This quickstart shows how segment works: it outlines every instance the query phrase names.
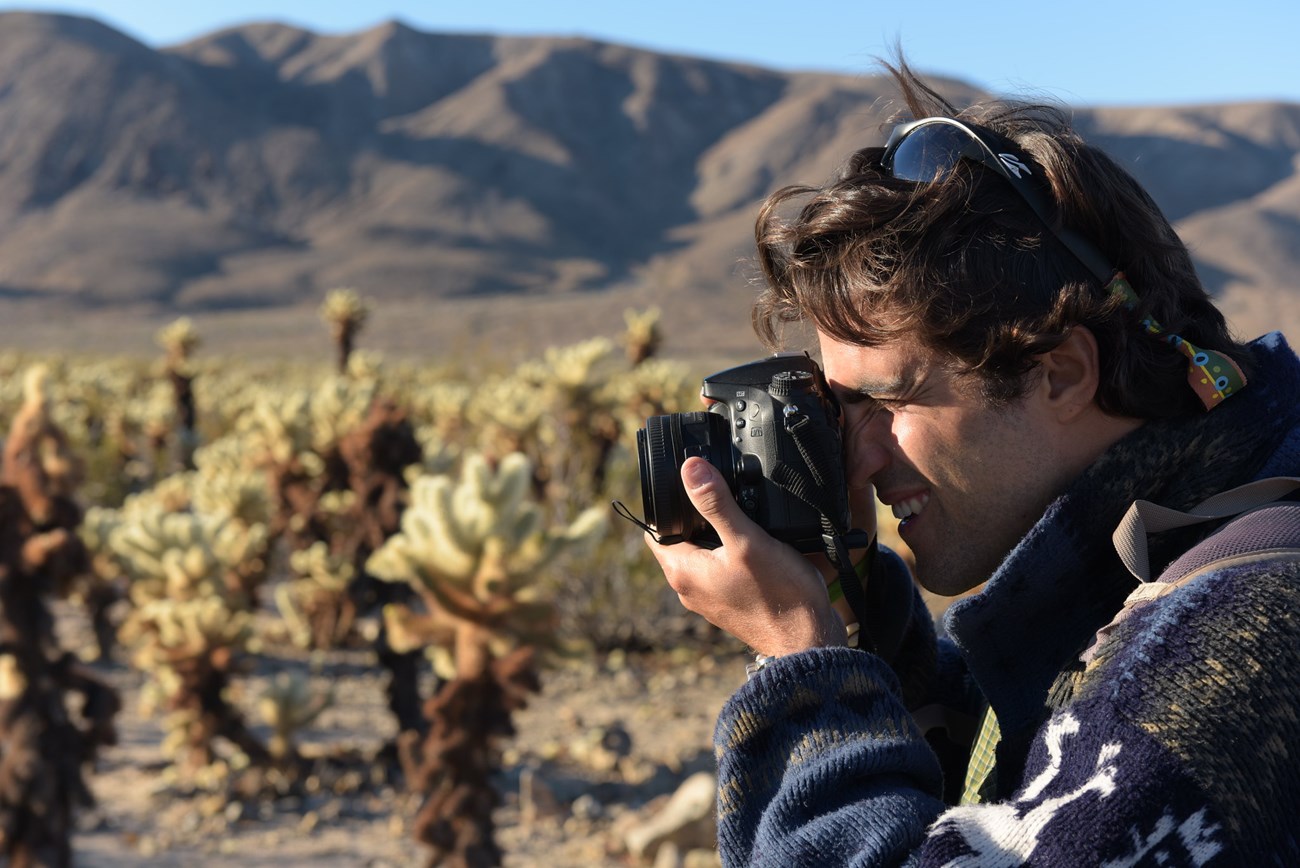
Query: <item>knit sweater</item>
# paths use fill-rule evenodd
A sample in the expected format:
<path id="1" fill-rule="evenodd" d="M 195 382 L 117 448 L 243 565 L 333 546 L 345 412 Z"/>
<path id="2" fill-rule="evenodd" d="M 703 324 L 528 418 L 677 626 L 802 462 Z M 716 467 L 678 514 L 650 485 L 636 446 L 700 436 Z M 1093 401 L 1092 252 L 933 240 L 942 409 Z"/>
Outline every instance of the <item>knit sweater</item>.
<path id="1" fill-rule="evenodd" d="M 773 660 L 727 702 L 717 724 L 719 847 L 726 865 L 1146 866 L 1300 864 L 1300 563 L 1266 561 L 1210 571 L 1129 616 L 1084 655 L 1136 584 L 1112 548 L 1111 533 L 1132 501 L 1143 498 L 1184 511 L 1219 491 L 1268 475 L 1300 476 L 1300 361 L 1276 333 L 1250 345 L 1251 385 L 1212 412 L 1196 419 L 1146 424 L 1111 447 L 1047 510 L 977 595 L 951 605 L 945 623 L 948 637 L 922 648 L 915 638 L 932 636 L 923 607 L 913 605 L 909 637 L 877 654 L 843 648 L 814 649 Z M 962 764 L 946 767 L 916 722 L 936 701 L 974 714 L 987 701 L 1000 725 L 994 800 L 955 808 L 943 800 Z M 1153 573 L 1178 557 L 1207 532 L 1193 529 L 1152 536 L 1149 544 Z M 886 556 L 874 583 L 906 578 L 901 561 Z"/>

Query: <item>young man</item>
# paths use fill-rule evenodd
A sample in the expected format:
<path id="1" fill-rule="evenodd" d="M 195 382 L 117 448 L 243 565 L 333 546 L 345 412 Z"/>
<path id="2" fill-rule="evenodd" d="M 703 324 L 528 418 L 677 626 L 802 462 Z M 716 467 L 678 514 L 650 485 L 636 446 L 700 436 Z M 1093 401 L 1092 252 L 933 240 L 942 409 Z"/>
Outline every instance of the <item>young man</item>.
<path id="1" fill-rule="evenodd" d="M 759 651 L 762 664 L 724 708 L 717 727 L 720 850 L 727 865 L 1300 865 L 1300 503 L 1267 513 L 1263 549 L 1188 578 L 1178 564 L 1126 606 L 1136 586 L 1111 537 L 1134 500 L 1189 511 L 1211 496 L 1263 477 L 1300 477 L 1300 363 L 1279 334 L 1238 345 L 1201 287 L 1184 246 L 1144 191 L 1113 162 L 1075 137 L 1051 110 L 998 104 L 956 112 L 902 65 L 893 70 L 916 122 L 898 127 L 887 146 L 857 152 L 838 180 L 821 189 L 789 188 L 772 196 L 757 220 L 759 259 L 769 283 L 755 309 L 756 328 L 771 344 L 782 321 L 815 325 L 825 372 L 842 408 L 849 485 L 859 500 L 873 489 L 900 519 L 919 585 L 946 596 L 985 588 L 951 606 L 939 642 L 900 559 L 883 551 L 868 578 L 864 650 L 847 647 L 845 623 L 812 562 L 768 536 L 744 515 L 718 471 L 699 457 L 684 461 L 681 478 L 691 500 L 723 541 L 717 549 L 650 545 L 683 603 Z M 1213 523 L 1151 535 L 1148 552 L 1152 578 L 1206 537 Z"/>

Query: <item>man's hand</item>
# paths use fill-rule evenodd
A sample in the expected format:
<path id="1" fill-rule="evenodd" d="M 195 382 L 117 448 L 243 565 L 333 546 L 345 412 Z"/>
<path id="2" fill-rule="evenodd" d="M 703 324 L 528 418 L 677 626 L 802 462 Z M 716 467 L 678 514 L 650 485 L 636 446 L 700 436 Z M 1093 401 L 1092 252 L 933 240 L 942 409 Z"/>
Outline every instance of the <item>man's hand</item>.
<path id="1" fill-rule="evenodd" d="M 720 473 L 702 458 L 690 457 L 682 465 L 682 483 L 691 502 L 719 536 L 722 546 L 711 550 L 685 543 L 663 547 L 647 536 L 648 545 L 684 606 L 765 655 L 782 655 L 809 648 L 845 644 L 845 623 L 829 602 L 824 578 L 813 564 L 793 548 L 771 537 L 743 513 Z"/>

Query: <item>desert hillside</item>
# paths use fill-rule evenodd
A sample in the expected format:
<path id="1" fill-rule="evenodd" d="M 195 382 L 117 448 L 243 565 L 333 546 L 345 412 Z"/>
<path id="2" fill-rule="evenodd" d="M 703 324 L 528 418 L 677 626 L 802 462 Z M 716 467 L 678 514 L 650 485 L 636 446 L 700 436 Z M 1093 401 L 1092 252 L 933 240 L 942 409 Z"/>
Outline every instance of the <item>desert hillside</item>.
<path id="1" fill-rule="evenodd" d="M 851 149 L 879 139 L 890 92 L 880 77 L 781 72 L 578 39 L 429 34 L 395 22 L 352 35 L 326 36 L 278 24 L 249 24 L 157 51 L 89 18 L 13 12 L 0 14 L 0 331 L 5 346 L 150 352 L 157 325 L 184 313 L 197 318 L 211 346 L 246 352 L 297 352 L 320 339 L 314 308 L 329 287 L 353 286 L 379 303 L 370 345 L 406 353 L 517 352 L 618 328 L 624 307 L 664 306 L 670 353 L 705 346 L 717 354 L 749 353 L 747 256 L 756 202 L 778 185 L 824 180 Z M 1280 325 L 1300 332 L 1300 294 L 1290 276 L 1300 272 L 1300 104 L 1236 104 L 1134 108 L 1076 107 L 1076 123 L 1144 180 L 1192 246 L 1204 276 L 1243 333 Z M 957 103 L 982 95 L 959 81 L 936 82 Z"/>

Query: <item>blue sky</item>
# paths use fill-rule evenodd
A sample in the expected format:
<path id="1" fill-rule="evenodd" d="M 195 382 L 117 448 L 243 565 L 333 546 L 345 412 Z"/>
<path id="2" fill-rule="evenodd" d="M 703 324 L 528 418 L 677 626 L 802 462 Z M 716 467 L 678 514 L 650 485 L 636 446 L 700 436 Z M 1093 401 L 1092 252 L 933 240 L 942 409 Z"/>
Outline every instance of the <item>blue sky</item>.
<path id="1" fill-rule="evenodd" d="M 164 46 L 231 25 L 272 19 L 331 34 L 357 31 L 397 17 L 420 30 L 514 34 L 579 35 L 679 53 L 750 62 L 782 69 L 813 69 L 857 73 L 870 70 L 871 60 L 900 39 L 913 65 L 924 71 L 956 76 L 1001 93 L 1049 96 L 1077 105 L 1175 104 L 1265 99 L 1300 102 L 1300 1 L 1284 0 L 1151 2 L 1140 0 L 958 2 L 915 0 L 787 0 L 602 0 L 440 0 L 436 2 L 343 2 L 332 0 L 222 0 L 218 3 L 191 3 L 175 0 L 106 0 L 86 3 L 37 1 L 3 7 L 73 12 L 93 16 L 153 46 Z"/>

